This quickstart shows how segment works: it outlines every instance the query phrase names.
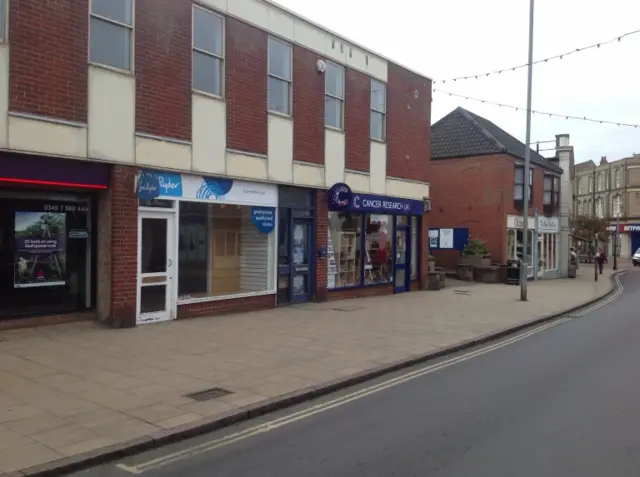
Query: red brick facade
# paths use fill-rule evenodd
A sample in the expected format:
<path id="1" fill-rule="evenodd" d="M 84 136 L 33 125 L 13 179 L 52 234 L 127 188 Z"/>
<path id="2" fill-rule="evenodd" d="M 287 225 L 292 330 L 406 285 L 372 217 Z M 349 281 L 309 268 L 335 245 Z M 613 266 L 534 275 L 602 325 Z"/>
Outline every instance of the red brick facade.
<path id="1" fill-rule="evenodd" d="M 9 110 L 70 121 L 86 123 L 87 119 L 88 71 L 87 67 L 88 45 L 88 1 L 63 0 L 42 2 L 42 0 L 20 0 L 10 2 L 9 22 L 10 60 L 10 87 Z"/>
<path id="2" fill-rule="evenodd" d="M 191 57 L 192 45 L 191 35 L 192 15 L 192 2 L 188 0 L 135 0 L 135 63 L 136 85 L 136 131 L 166 137 L 191 141 Z"/>
<path id="3" fill-rule="evenodd" d="M 294 160 L 323 165 L 325 163 L 324 118 L 325 84 L 325 77 L 317 71 L 316 64 L 320 56 L 299 46 L 293 45 L 293 115 L 294 125 L 293 154 Z"/>
<path id="4" fill-rule="evenodd" d="M 247 152 L 267 155 L 267 108 L 268 36 L 266 32 L 232 18 L 226 18 L 226 69 L 225 94 L 227 105 L 227 146 L 231 149 Z"/>
<path id="5" fill-rule="evenodd" d="M 345 80 L 345 138 L 346 152 L 345 157 L 346 169 L 368 173 L 370 169 L 370 112 L 371 80 L 369 76 L 351 69 L 347 69 Z"/>

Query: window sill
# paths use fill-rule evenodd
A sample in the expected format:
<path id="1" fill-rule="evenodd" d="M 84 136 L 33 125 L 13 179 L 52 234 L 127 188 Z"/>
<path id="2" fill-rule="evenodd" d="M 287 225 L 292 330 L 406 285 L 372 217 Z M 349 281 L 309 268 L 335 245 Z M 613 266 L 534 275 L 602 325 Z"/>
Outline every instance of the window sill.
<path id="1" fill-rule="evenodd" d="M 336 132 L 344 133 L 344 128 L 340 128 L 328 125 L 325 125 L 325 129 L 330 130 Z"/>
<path id="2" fill-rule="evenodd" d="M 207 92 L 192 88 L 192 94 L 196 94 L 196 95 L 224 102 L 225 98 L 222 96 Z"/>
<path id="3" fill-rule="evenodd" d="M 118 74 L 125 76 L 134 77 L 135 73 L 131 70 L 124 70 L 119 68 L 90 61 L 89 62 L 89 66 L 106 71 Z"/>
<path id="4" fill-rule="evenodd" d="M 380 139 L 372 137 L 370 137 L 370 140 L 377 143 L 386 145 L 387 143 L 386 137 L 385 139 Z"/>
<path id="5" fill-rule="evenodd" d="M 276 111 L 268 110 L 268 114 L 273 116 L 276 117 L 284 119 L 291 120 L 293 119 L 291 114 L 288 114 Z"/>
<path id="6" fill-rule="evenodd" d="M 229 295 L 216 296 L 212 296 L 197 298 L 191 298 L 182 300 L 178 299 L 177 304 L 179 306 L 193 304 L 210 302 L 227 300 L 232 299 L 245 298 L 257 296 L 275 295 L 277 291 L 275 289 L 273 290 L 258 292 L 251 292 Z"/>

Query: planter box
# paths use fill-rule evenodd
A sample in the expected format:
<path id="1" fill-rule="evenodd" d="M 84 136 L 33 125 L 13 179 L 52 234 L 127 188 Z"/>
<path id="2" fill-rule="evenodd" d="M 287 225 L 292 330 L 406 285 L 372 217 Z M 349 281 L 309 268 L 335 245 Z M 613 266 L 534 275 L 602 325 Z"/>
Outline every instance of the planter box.
<path id="1" fill-rule="evenodd" d="M 502 267 L 498 266 L 491 266 L 487 267 L 475 267 L 473 272 L 475 281 L 485 283 L 503 283 L 506 277 L 503 277 Z"/>
<path id="2" fill-rule="evenodd" d="M 457 268 L 457 278 L 460 280 L 469 281 L 473 281 L 474 277 L 474 267 L 471 265 L 459 264 Z"/>
<path id="3" fill-rule="evenodd" d="M 444 271 L 434 271 L 428 273 L 427 290 L 437 291 L 445 288 L 446 284 L 446 276 Z"/>
<path id="4" fill-rule="evenodd" d="M 435 260 L 429 260 L 428 263 L 428 273 L 435 272 L 436 268 L 436 264 Z"/>
<path id="5" fill-rule="evenodd" d="M 491 256 L 487 255 L 485 256 L 477 255 L 473 256 L 469 256 L 461 255 L 459 262 L 460 265 L 465 265 L 475 267 L 487 267 L 491 266 Z"/>

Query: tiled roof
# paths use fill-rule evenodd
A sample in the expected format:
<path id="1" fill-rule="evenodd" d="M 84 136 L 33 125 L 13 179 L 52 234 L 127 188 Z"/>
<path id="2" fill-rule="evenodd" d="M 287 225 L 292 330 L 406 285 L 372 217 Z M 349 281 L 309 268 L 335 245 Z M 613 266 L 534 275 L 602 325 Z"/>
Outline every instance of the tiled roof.
<path id="1" fill-rule="evenodd" d="M 458 107 L 433 125 L 431 129 L 431 156 L 433 160 L 457 158 L 505 153 L 524 160 L 525 145 L 490 121 L 475 114 L 463 108 Z M 532 164 L 538 165 L 552 171 L 562 173 L 562 169 L 531 149 L 530 159 Z"/>

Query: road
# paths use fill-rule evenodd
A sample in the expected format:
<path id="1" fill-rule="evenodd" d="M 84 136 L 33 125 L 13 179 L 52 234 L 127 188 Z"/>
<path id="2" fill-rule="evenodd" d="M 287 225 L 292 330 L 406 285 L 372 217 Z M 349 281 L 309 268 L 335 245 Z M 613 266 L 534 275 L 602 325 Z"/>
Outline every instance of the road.
<path id="1" fill-rule="evenodd" d="M 623 276 L 624 293 L 609 304 L 520 339 L 494 344 L 393 375 L 396 381 L 389 384 L 389 377 L 256 421 L 76 474 L 76 477 L 129 477 L 135 474 L 152 477 L 414 477 L 498 477 L 502 476 L 637 477 L 640 467 L 640 272 Z M 255 428 L 271 421 L 271 426 Z"/>

